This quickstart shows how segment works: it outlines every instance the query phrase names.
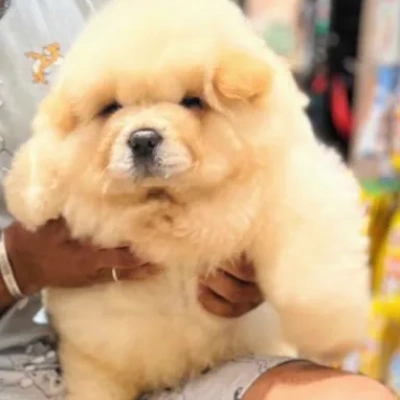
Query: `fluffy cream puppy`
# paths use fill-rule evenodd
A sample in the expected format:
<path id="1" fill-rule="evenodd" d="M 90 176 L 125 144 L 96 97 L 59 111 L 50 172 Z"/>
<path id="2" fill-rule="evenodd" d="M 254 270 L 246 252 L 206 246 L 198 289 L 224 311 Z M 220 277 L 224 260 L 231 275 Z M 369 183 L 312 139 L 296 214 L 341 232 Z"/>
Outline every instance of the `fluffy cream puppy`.
<path id="1" fill-rule="evenodd" d="M 179 380 L 229 358 L 247 354 L 293 354 L 293 348 L 305 356 L 321 358 L 344 354 L 358 344 L 364 333 L 368 303 L 368 277 L 357 184 L 336 157 L 317 142 L 303 108 L 303 100 L 286 66 L 257 38 L 237 7 L 226 0 L 116 0 L 91 22 L 66 59 L 57 82 L 42 105 L 34 122 L 34 135 L 20 150 L 5 184 L 9 210 L 31 230 L 63 214 L 75 238 L 90 238 L 95 244 L 106 247 L 129 245 L 140 257 L 163 267 L 163 274 L 149 281 L 115 283 L 77 290 L 54 288 L 47 289 L 47 306 L 60 337 L 60 354 L 71 400 L 129 400 L 144 390 L 176 385 Z M 196 302 L 198 276 L 211 272 L 223 261 L 237 258 L 243 252 L 252 260 L 268 304 L 238 320 L 226 320 L 210 315 Z"/>

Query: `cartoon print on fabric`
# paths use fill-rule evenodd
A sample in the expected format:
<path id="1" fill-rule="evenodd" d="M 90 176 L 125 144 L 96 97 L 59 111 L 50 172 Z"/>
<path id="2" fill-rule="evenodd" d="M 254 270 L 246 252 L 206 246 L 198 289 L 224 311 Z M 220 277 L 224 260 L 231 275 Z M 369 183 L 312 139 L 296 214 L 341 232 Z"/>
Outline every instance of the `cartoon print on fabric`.
<path id="1" fill-rule="evenodd" d="M 52 345 L 45 342 L 39 342 L 26 347 L 28 348 L 16 350 L 13 354 L 0 357 L 0 398 L 14 399 L 22 399 L 25 391 L 31 394 L 33 399 L 64 400 L 65 389 L 57 369 L 58 365 L 57 357 Z"/>
<path id="2" fill-rule="evenodd" d="M 59 43 L 55 42 L 42 47 L 42 51 L 41 53 L 33 51 L 28 52 L 24 55 L 28 58 L 33 60 L 32 70 L 33 78 L 33 82 L 37 84 L 43 84 L 47 86 L 48 82 L 47 78 L 50 73 L 52 68 L 60 65 L 63 61 L 63 57 L 61 51 L 61 47 Z"/>

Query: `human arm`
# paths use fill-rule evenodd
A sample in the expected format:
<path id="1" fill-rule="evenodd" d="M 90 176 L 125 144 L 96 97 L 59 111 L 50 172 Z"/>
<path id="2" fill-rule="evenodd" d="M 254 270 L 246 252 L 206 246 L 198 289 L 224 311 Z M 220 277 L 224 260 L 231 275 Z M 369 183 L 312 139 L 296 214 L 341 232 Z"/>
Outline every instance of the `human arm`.
<path id="1" fill-rule="evenodd" d="M 139 260 L 126 248 L 102 250 L 88 243 L 76 241 L 70 238 L 69 231 L 64 221 L 60 219 L 48 223 L 34 232 L 27 230 L 20 224 L 16 222 L 7 227 L 3 232 L 4 245 L 16 281 L 22 293 L 28 296 L 36 293 L 48 286 L 78 287 L 107 282 L 113 280 L 112 266 L 118 265 L 116 273 L 119 280 L 134 279 L 143 279 L 156 274 L 159 268 Z M 6 287 L 4 279 L 0 278 L 0 309 L 10 306 L 15 300 L 10 294 Z"/>
<path id="2" fill-rule="evenodd" d="M 60 219 L 48 223 L 34 232 L 29 231 L 16 221 L 4 230 L 5 248 L 17 283 L 24 295 L 31 295 L 48 286 L 77 287 L 112 281 L 112 266 L 116 265 L 121 266 L 117 274 L 119 280 L 134 279 L 143 279 L 151 276 L 158 272 L 159 268 L 139 260 L 126 248 L 103 250 L 97 248 L 88 243 L 78 242 L 70 238 L 68 229 L 64 221 Z M 261 303 L 262 297 L 255 280 L 253 266 L 243 257 L 236 262 L 224 263 L 215 274 L 204 279 L 199 284 L 199 301 L 207 311 L 218 316 L 231 318 L 243 315 L 255 308 Z M 0 310 L 10 306 L 15 300 L 10 294 L 0 276 Z"/>

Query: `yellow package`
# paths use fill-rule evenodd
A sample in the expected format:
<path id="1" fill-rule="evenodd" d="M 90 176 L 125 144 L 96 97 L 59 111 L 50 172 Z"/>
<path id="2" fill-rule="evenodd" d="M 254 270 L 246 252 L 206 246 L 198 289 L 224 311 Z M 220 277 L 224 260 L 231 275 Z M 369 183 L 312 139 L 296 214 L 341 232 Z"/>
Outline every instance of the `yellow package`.
<path id="1" fill-rule="evenodd" d="M 362 348 L 348 357 L 343 364 L 343 368 L 352 372 L 361 372 L 376 379 L 383 380 L 387 378 L 391 358 L 398 345 L 399 331 L 393 328 L 394 321 L 400 320 L 400 274 L 393 266 L 393 259 L 398 247 L 395 244 L 398 230 L 400 226 L 400 215 L 394 213 L 396 203 L 394 195 L 384 194 L 365 194 L 363 199 L 368 213 L 368 232 L 371 242 L 370 250 L 371 254 L 372 275 L 374 292 L 374 300 L 369 322 L 367 338 Z"/>
<path id="2" fill-rule="evenodd" d="M 397 337 L 398 339 L 396 347 L 393 352 L 388 365 L 387 375 L 385 381 L 390 388 L 398 395 L 400 396 L 400 325 L 397 325 Z"/>
<path id="3" fill-rule="evenodd" d="M 385 239 L 380 253 L 377 258 L 377 262 L 374 267 L 376 271 L 378 289 L 379 295 L 389 296 L 397 294 L 400 294 L 400 209 L 398 206 L 391 219 L 388 232 Z"/>
<path id="4" fill-rule="evenodd" d="M 371 323 L 369 328 L 367 345 L 362 353 L 360 370 L 367 375 L 385 382 L 392 380 L 395 385 L 393 372 L 397 367 L 398 360 L 400 356 L 396 358 L 397 351 L 400 341 L 400 210 L 398 207 L 392 217 L 390 222 L 388 231 L 376 258 L 376 262 L 374 266 L 376 279 L 375 284 L 376 289 L 371 314 Z"/>
<path id="5" fill-rule="evenodd" d="M 363 349 L 360 372 L 384 382 L 388 382 L 393 371 L 393 368 L 397 368 L 397 362 L 394 358 L 400 343 L 400 293 L 395 295 L 378 297 L 373 300 L 373 304 L 369 329 L 369 334 L 368 345 Z"/>
<path id="6" fill-rule="evenodd" d="M 383 380 L 384 376 L 384 371 L 385 361 L 383 357 L 387 327 L 387 322 L 385 318 L 375 314 L 371 313 L 368 330 L 368 337 L 362 349 L 360 349 L 360 361 L 359 372 L 377 380 Z M 352 372 L 358 372 L 357 370 Z"/>
<path id="7" fill-rule="evenodd" d="M 400 174 L 400 151 L 395 153 L 391 156 L 391 160 L 394 167 L 396 171 L 396 172 Z"/>
<path id="8" fill-rule="evenodd" d="M 384 232 L 388 226 L 388 214 L 390 214 L 390 209 L 393 202 L 392 197 L 388 194 L 364 194 L 364 204 L 366 205 L 369 218 L 368 233 L 372 242 L 371 253 L 372 258 L 376 253 L 380 246 L 382 238 Z"/>

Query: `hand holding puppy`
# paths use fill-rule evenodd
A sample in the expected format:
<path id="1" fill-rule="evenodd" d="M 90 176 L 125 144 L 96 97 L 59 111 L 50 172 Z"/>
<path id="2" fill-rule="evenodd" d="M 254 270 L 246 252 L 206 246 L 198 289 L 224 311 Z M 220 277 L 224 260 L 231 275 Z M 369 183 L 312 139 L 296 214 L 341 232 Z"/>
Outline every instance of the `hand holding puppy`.
<path id="1" fill-rule="evenodd" d="M 200 282 L 198 299 L 205 309 L 211 313 L 222 317 L 231 318 L 240 317 L 253 310 L 263 302 L 263 297 L 255 279 L 255 272 L 252 264 L 244 256 L 237 262 L 224 263 L 216 272 Z"/>
<path id="2" fill-rule="evenodd" d="M 116 273 L 118 280 L 137 279 L 143 279 L 156 274 L 159 269 L 137 259 L 127 248 L 109 249 L 100 249 L 88 243 L 84 243 L 71 239 L 70 233 L 63 219 L 57 219 L 48 223 L 34 232 L 26 231 L 21 224 L 15 223 L 6 229 L 4 233 L 7 252 L 18 282 L 24 294 L 28 295 L 33 294 L 47 286 L 78 287 L 108 282 L 113 280 L 112 267 L 117 266 Z"/>
<path id="3" fill-rule="evenodd" d="M 110 282 L 113 280 L 112 266 L 117 265 L 116 275 L 119 280 L 132 280 L 149 279 L 160 271 L 160 268 L 140 260 L 127 248 L 109 249 L 100 249 L 88 243 L 83 243 L 70 238 L 70 233 L 63 219 L 58 219 L 48 223 L 33 233 L 24 229 L 20 223 L 14 223 L 7 228 L 4 233 L 8 255 L 18 282 L 24 294 L 28 295 L 36 293 L 47 286 L 78 287 Z M 252 265 L 243 258 L 239 263 L 226 263 L 213 275 L 202 280 L 199 285 L 199 301 L 207 311 L 216 315 L 229 318 L 238 317 L 250 311 L 260 304 L 262 300 L 261 294 L 254 280 L 254 271 Z M 0 297 L 0 306 L 5 302 L 11 302 L 11 298 L 4 301 Z"/>

